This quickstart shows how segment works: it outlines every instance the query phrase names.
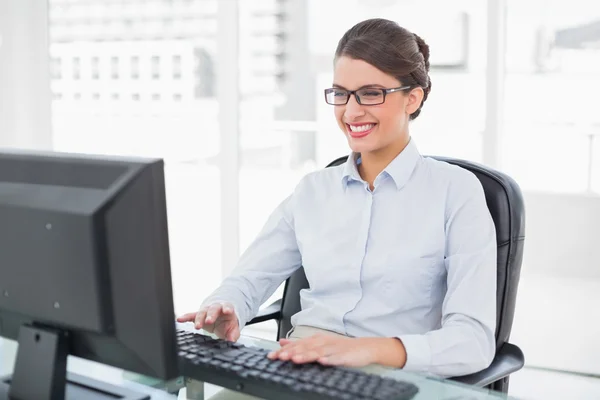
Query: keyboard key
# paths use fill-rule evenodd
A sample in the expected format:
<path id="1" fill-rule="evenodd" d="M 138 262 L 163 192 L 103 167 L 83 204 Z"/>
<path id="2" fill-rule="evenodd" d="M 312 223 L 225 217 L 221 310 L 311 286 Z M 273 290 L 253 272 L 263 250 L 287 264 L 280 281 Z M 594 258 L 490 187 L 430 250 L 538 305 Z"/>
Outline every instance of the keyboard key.
<path id="1" fill-rule="evenodd" d="M 288 378 L 284 378 L 283 380 L 282 378 L 282 383 L 289 386 L 293 385 L 297 382 L 295 380 Z"/>
<path id="2" fill-rule="evenodd" d="M 261 371 L 255 370 L 251 370 L 253 371 L 249 371 L 248 375 L 251 377 L 255 378 L 259 377 L 259 376 L 261 373 Z"/>
<path id="3" fill-rule="evenodd" d="M 229 356 L 231 355 L 223 354 L 218 354 L 213 358 L 218 359 L 224 361 L 230 362 L 235 360 L 235 357 Z"/>
<path id="4" fill-rule="evenodd" d="M 224 361 L 220 366 L 221 368 L 228 369 L 232 367 L 233 366 L 230 362 Z"/>
<path id="5" fill-rule="evenodd" d="M 199 357 L 191 361 L 196 365 L 200 365 L 207 364 L 213 359 L 210 357 L 205 357 L 199 356 Z"/>

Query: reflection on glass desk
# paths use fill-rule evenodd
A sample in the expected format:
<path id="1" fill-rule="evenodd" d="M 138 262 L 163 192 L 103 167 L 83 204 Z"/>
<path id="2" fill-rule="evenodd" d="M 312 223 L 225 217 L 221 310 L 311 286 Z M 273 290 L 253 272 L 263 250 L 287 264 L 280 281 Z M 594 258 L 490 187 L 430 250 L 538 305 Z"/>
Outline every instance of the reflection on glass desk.
<path id="1" fill-rule="evenodd" d="M 150 395 L 152 400 L 160 400 L 189 399 L 184 380 L 180 379 L 172 382 L 164 382 L 124 371 L 120 369 L 107 366 L 70 356 L 68 362 L 68 371 L 112 384 L 136 390 Z M 419 387 L 419 392 L 413 400 L 435 399 L 440 400 L 487 400 L 510 399 L 506 395 L 481 389 L 475 388 L 458 383 L 399 370 L 376 366 L 362 367 L 364 371 L 414 383 Z M 211 384 L 203 384 L 203 396 L 189 397 L 195 400 L 243 400 L 256 399 L 256 397 L 250 396 L 224 389 Z M 0 338 L 0 376 L 11 374 L 16 354 L 16 342 Z M 245 345 L 273 349 L 279 347 L 277 342 L 252 337 L 244 335 L 239 342 Z M 201 387 L 201 383 L 193 382 L 194 386 Z"/>

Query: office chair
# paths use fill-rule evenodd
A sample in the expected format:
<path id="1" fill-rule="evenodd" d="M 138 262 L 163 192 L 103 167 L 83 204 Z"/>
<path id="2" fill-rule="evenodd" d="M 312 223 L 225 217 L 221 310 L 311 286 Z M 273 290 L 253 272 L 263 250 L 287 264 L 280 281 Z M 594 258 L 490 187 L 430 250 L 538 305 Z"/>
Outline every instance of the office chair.
<path id="1" fill-rule="evenodd" d="M 454 164 L 473 172 L 481 182 L 485 193 L 486 201 L 495 225 L 497 237 L 497 300 L 496 355 L 490 366 L 482 371 L 469 375 L 451 378 L 457 381 L 506 393 L 510 374 L 522 368 L 524 364 L 524 355 L 518 347 L 508 342 L 513 322 L 515 306 L 524 246 L 525 214 L 523 198 L 519 187 L 513 179 L 503 173 L 473 162 L 445 157 L 432 157 L 432 158 Z M 292 327 L 290 320 L 292 316 L 301 310 L 299 290 L 310 287 L 302 267 L 286 280 L 283 297 L 260 311 L 247 325 L 253 324 L 269 320 L 276 320 L 278 324 L 278 338 L 283 338 Z M 327 167 L 336 166 L 346 162 L 347 157 L 341 157 L 330 163 Z"/>

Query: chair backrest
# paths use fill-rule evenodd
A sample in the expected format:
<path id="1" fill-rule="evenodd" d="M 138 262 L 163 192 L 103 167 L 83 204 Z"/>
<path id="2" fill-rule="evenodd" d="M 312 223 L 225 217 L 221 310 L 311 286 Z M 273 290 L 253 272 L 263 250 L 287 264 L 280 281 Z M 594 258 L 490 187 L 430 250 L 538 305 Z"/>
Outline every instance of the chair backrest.
<path id="1" fill-rule="evenodd" d="M 437 156 L 432 158 L 462 167 L 474 173 L 480 181 L 484 189 L 487 205 L 495 224 L 497 239 L 497 323 L 496 334 L 497 348 L 508 342 L 513 322 L 517 292 L 523 255 L 525 226 L 525 214 L 523 198 L 519 187 L 515 181 L 505 174 L 477 163 L 463 160 Z M 291 328 L 290 320 L 293 315 L 301 310 L 299 290 L 309 287 L 303 268 L 299 268 L 286 282 L 282 305 L 282 316 L 278 329 L 278 336 L 283 338 Z M 347 157 L 341 157 L 330 163 L 327 167 L 339 165 L 346 162 Z"/>

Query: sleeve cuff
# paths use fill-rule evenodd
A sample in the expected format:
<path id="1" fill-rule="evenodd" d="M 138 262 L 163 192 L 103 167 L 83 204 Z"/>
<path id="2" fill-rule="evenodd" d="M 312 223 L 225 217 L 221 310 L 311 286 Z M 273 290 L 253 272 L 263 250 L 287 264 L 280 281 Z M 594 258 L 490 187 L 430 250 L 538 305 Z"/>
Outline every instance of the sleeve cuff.
<path id="1" fill-rule="evenodd" d="M 428 338 L 424 335 L 405 335 L 397 337 L 399 338 L 404 346 L 406 353 L 406 362 L 403 369 L 416 372 L 428 372 L 431 362 L 431 350 Z"/>

